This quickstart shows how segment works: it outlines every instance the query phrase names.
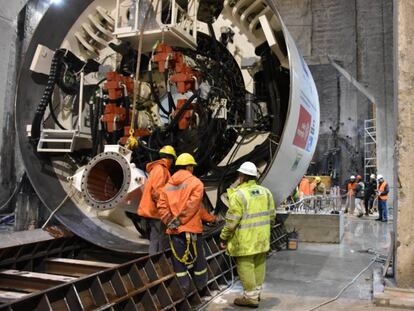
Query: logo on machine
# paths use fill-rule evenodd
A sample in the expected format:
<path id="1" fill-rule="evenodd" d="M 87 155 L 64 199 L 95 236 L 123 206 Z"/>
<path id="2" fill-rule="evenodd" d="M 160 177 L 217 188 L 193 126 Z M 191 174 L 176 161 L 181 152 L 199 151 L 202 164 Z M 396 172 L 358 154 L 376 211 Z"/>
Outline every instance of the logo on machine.
<path id="1" fill-rule="evenodd" d="M 312 117 L 310 113 L 301 105 L 300 110 L 298 123 L 295 136 L 293 142 L 293 144 L 300 148 L 305 150 L 309 149 L 308 143 L 308 139 L 310 134 L 311 129 Z"/>

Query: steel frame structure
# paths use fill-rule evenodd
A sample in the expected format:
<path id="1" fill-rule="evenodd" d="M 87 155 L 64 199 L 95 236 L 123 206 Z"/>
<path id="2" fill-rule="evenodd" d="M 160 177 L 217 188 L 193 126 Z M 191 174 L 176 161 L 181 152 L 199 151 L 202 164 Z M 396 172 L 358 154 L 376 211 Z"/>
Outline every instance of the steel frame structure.
<path id="1" fill-rule="evenodd" d="M 375 119 L 364 120 L 364 180 L 369 181 L 371 174 L 376 174 L 377 165 L 376 136 L 376 124 Z"/>
<path id="2" fill-rule="evenodd" d="M 66 264 L 73 267 L 56 266 L 57 260 L 45 260 L 54 264 L 52 272 L 65 274 L 68 282 L 60 274 L 61 279 L 55 280 L 36 279 L 37 273 L 10 270 L 0 271 L 0 287 L 2 278 L 6 277 L 9 286 L 20 286 L 31 289 L 32 293 L 27 295 L 20 299 L 0 305 L 0 311 L 35 310 L 66 310 L 70 311 L 91 310 L 194 310 L 198 309 L 218 294 L 232 285 L 236 274 L 234 260 L 227 256 L 224 250 L 220 249 L 220 241 L 217 232 L 213 235 L 205 237 L 205 249 L 208 267 L 208 276 L 207 297 L 201 297 L 193 284 L 191 294 L 185 295 L 180 286 L 172 267 L 172 255 L 170 250 L 151 256 L 146 256 L 118 265 L 108 265 L 106 269 L 87 275 L 76 277 L 74 267 L 79 266 L 79 262 L 66 261 Z M 271 235 L 271 252 L 283 249 L 287 241 L 287 234 L 283 225 L 279 223 L 273 227 Z M 97 264 L 95 268 L 104 267 L 103 263 Z"/>

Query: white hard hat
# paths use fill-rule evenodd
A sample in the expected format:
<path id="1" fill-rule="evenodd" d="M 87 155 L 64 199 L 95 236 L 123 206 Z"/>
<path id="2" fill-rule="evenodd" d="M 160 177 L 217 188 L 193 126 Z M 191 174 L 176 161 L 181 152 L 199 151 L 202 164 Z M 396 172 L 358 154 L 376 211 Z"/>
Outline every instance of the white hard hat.
<path id="1" fill-rule="evenodd" d="M 372 179 L 376 179 L 376 175 L 375 174 L 371 174 L 370 177 Z"/>
<path id="2" fill-rule="evenodd" d="M 377 178 L 379 180 L 384 178 L 383 175 L 379 174 L 378 173 Z"/>
<path id="3" fill-rule="evenodd" d="M 353 175 L 349 177 L 351 178 L 349 179 L 353 179 L 357 178 Z"/>
<path id="4" fill-rule="evenodd" d="M 254 163 L 250 162 L 244 162 L 237 171 L 243 174 L 251 176 L 257 177 L 258 174 L 256 165 Z"/>

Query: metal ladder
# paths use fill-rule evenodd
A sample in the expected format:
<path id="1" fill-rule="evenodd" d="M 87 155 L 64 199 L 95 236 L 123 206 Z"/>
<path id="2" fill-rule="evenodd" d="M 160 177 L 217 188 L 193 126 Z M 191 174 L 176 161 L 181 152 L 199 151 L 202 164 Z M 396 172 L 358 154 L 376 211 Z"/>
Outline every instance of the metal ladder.
<path id="1" fill-rule="evenodd" d="M 75 139 L 77 135 L 77 130 L 68 130 L 46 129 L 42 129 L 41 136 L 38 143 L 37 150 L 39 152 L 65 153 L 69 152 L 73 152 L 75 147 Z"/>

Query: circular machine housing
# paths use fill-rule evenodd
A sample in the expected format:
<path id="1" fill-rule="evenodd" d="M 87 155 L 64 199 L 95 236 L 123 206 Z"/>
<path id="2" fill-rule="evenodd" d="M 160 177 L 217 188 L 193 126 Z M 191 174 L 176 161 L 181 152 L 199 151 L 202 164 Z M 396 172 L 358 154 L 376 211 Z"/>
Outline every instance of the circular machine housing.
<path id="1" fill-rule="evenodd" d="M 246 105 L 245 90 L 251 93 L 261 94 L 263 98 L 256 104 L 269 121 L 268 127 L 248 129 L 252 122 L 239 115 L 230 120 L 225 118 L 232 111 L 214 110 L 214 117 L 220 116 L 221 121 L 201 117 L 206 110 L 194 110 L 198 117 L 189 127 L 200 127 L 200 132 L 209 132 L 211 122 L 225 122 L 226 131 L 220 139 L 203 141 L 201 146 L 207 151 L 211 148 L 219 150 L 206 160 L 201 153 L 197 155 L 203 164 L 195 173 L 205 182 L 208 205 L 213 208 L 223 205 L 222 195 L 230 184 L 230 179 L 223 183 L 223 178 L 212 178 L 217 170 L 228 179 L 236 175 L 228 173 L 228 167 L 234 168 L 245 156 L 256 152 L 257 162 L 261 175 L 260 181 L 273 192 L 277 204 L 289 195 L 306 171 L 315 150 L 319 128 L 319 105 L 317 91 L 310 71 L 278 13 L 273 2 L 264 0 L 232 1 L 225 0 L 219 8 L 216 1 L 200 1 L 197 30 L 199 34 L 196 47 L 192 49 L 181 49 L 190 62 L 202 58 L 218 62 L 222 58 L 233 70 L 233 75 L 237 81 L 236 89 L 242 85 L 244 89 L 236 105 Z M 37 151 L 37 144 L 27 135 L 27 126 L 31 124 L 45 88 L 47 76 L 31 71 L 30 67 L 39 43 L 55 51 L 62 48 L 69 50 L 82 59 L 93 58 L 101 64 L 111 60 L 117 61 L 118 57 L 107 45 L 115 39 L 115 34 L 103 26 L 117 20 L 109 16 L 116 14 L 116 0 L 71 0 L 50 6 L 37 27 L 27 51 L 19 78 L 16 109 L 16 123 L 23 160 L 29 177 L 37 193 L 45 205 L 52 211 L 70 194 L 70 199 L 66 201 L 56 214 L 59 221 L 79 236 L 102 247 L 119 251 L 145 253 L 148 248 L 148 241 L 140 237 L 131 220 L 124 212 L 135 213 L 142 189 L 135 194 L 135 201 L 128 200 L 125 195 L 129 186 L 131 172 L 130 163 L 122 156 L 114 152 L 105 152 L 95 156 L 79 156 L 79 152 L 57 153 L 42 153 Z M 81 192 L 73 191 L 70 180 L 83 165 L 85 170 L 82 179 Z M 218 89 L 227 87 L 224 82 L 226 78 L 216 76 L 214 88 Z M 197 144 L 197 136 L 183 134 L 180 140 Z M 198 152 L 187 145 L 179 145 L 175 146 L 180 151 Z M 123 62 L 120 67 L 127 71 L 135 65 Z M 143 46 L 153 46 L 154 42 L 145 41 Z M 71 91 L 73 79 L 66 79 Z M 91 23 L 99 30 L 91 33 Z M 146 163 L 138 162 L 139 168 L 144 169 Z M 235 133 L 248 132 L 243 138 Z M 157 109 L 151 111 L 152 117 L 158 114 Z M 208 41 L 215 32 L 216 40 Z M 208 76 L 208 63 L 203 73 Z M 168 122 L 160 110 L 160 117 Z M 97 16 L 101 18 L 102 22 L 96 22 Z M 86 145 L 81 151 L 91 148 Z M 216 212 L 225 213 L 222 208 Z M 252 115 L 245 113 L 249 120 Z"/>

